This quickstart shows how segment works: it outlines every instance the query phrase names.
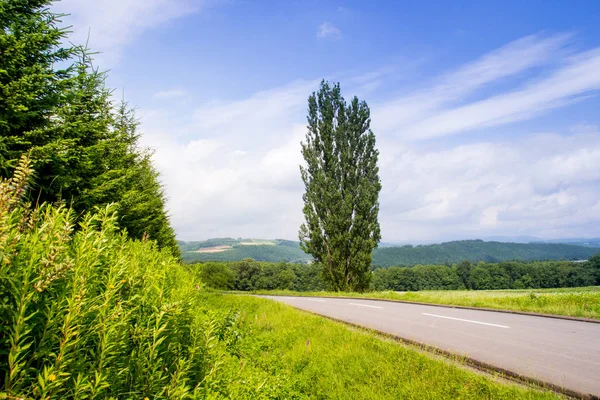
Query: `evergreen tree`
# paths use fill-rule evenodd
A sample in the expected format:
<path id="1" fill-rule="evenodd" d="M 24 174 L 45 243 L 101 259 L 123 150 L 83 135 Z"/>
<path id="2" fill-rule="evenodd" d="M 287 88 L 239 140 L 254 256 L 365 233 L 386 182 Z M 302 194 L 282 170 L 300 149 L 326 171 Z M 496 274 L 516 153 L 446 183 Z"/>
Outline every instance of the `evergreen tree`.
<path id="1" fill-rule="evenodd" d="M 103 144 L 102 158 L 109 167 L 99 174 L 92 180 L 89 191 L 84 194 L 92 204 L 104 204 L 116 202 L 120 226 L 126 229 L 131 237 L 138 238 L 147 237 L 158 242 L 160 246 L 169 248 L 173 254 L 179 256 L 180 252 L 175 236 L 165 209 L 165 197 L 163 188 L 159 181 L 159 174 L 151 163 L 151 151 L 140 147 L 138 141 L 140 136 L 137 132 L 139 123 L 135 116 L 134 110 L 130 108 L 126 102 L 122 101 L 111 116 L 111 124 L 108 137 Z"/>
<path id="2" fill-rule="evenodd" d="M 48 11 L 49 1 L 0 0 L 0 19 L 3 29 L 0 35 L 0 175 L 9 176 L 16 160 L 24 153 L 30 153 L 36 173 L 33 195 L 41 202 L 65 202 L 80 216 L 97 206 L 116 202 L 121 226 L 134 238 L 149 237 L 163 247 L 170 248 L 174 254 L 179 255 L 179 250 L 165 210 L 165 202 L 163 190 L 150 159 L 150 152 L 138 146 L 137 122 L 133 112 L 124 102 L 116 108 L 111 99 L 112 92 L 105 86 L 106 74 L 94 69 L 88 49 L 81 47 L 62 48 L 61 43 L 65 41 L 66 32 L 57 27 L 60 17 Z M 57 70 L 57 64 L 65 67 Z"/>
<path id="3" fill-rule="evenodd" d="M 0 0 L 0 167 L 3 176 L 9 177 L 20 156 L 35 146 L 45 145 L 48 141 L 47 134 L 44 130 L 48 125 L 56 109 L 64 100 L 64 86 L 69 77 L 71 67 L 66 63 L 72 56 L 74 49 L 61 47 L 61 42 L 66 38 L 66 31 L 56 26 L 60 16 L 49 12 L 47 8 L 50 3 L 46 0 Z M 65 65 L 65 68 L 54 68 L 58 65 Z"/>
<path id="4" fill-rule="evenodd" d="M 323 81 L 318 92 L 311 95 L 308 101 L 308 132 L 302 146 L 302 152 L 306 165 L 300 167 L 305 189 L 303 210 L 306 221 L 300 228 L 299 236 L 303 250 L 312 255 L 323 267 L 323 278 L 332 290 L 364 290 L 368 288 L 371 277 L 370 270 L 372 250 L 376 247 L 380 239 L 380 229 L 378 221 L 379 204 L 378 198 L 381 187 L 377 166 L 378 152 L 375 147 L 375 137 L 370 128 L 370 110 L 365 102 L 360 102 L 355 96 L 349 105 L 342 96 L 339 84 L 330 85 Z"/>

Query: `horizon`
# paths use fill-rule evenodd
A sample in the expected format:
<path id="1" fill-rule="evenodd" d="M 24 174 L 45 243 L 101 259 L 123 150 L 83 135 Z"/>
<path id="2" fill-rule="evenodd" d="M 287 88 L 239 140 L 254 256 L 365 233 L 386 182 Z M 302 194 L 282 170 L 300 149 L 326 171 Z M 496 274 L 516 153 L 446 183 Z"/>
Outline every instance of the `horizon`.
<path id="1" fill-rule="evenodd" d="M 491 237 L 483 237 L 461 238 L 448 240 L 430 241 L 398 242 L 380 241 L 378 247 L 386 246 L 391 247 L 395 246 L 439 244 L 460 241 L 476 241 L 491 242 L 510 243 L 523 244 L 552 242 L 551 244 L 572 244 L 568 241 L 575 241 L 578 243 L 586 241 L 599 241 L 600 237 L 574 238 L 550 238 L 528 237 L 523 236 L 519 237 Z M 249 237 L 233 237 L 225 236 L 223 237 L 212 237 L 204 239 L 181 240 L 177 238 L 177 242 L 192 243 L 197 243 L 218 240 L 250 240 L 273 241 L 285 241 L 299 243 L 299 240 L 279 238 Z"/>
<path id="2" fill-rule="evenodd" d="M 340 82 L 346 100 L 355 95 L 369 104 L 380 157 L 381 194 L 379 219 L 384 243 L 436 242 L 494 236 L 530 236 L 553 239 L 600 237 L 600 104 L 600 29 L 593 16 L 600 14 L 600 2 L 558 3 L 509 1 L 498 5 L 468 2 L 437 5 L 433 13 L 428 4 L 341 2 L 267 2 L 256 4 L 215 0 L 201 3 L 186 0 L 164 1 L 92 2 L 64 0 L 54 5 L 56 11 L 70 12 L 63 24 L 72 26 L 72 42 L 89 43 L 100 70 L 111 69 L 107 84 L 139 110 L 143 144 L 156 150 L 153 157 L 166 191 L 168 208 L 177 237 L 190 242 L 200 237 L 277 237 L 295 241 L 302 218 L 302 186 L 298 166 L 302 161 L 299 144 L 305 134 L 307 98 L 322 78 Z"/>

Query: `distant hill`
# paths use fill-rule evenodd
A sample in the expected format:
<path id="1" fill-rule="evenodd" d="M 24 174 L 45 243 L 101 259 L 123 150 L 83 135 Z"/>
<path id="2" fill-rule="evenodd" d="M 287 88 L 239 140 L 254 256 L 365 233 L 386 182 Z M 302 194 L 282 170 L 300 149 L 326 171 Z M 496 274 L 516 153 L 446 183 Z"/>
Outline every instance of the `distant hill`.
<path id="1" fill-rule="evenodd" d="M 554 243 L 521 243 L 487 242 L 480 240 L 462 240 L 430 245 L 392 247 L 376 249 L 373 255 L 373 264 L 377 266 L 386 267 L 397 265 L 438 264 L 454 264 L 464 260 L 475 261 L 497 262 L 511 260 L 521 260 L 525 261 L 538 260 L 579 260 L 586 259 L 600 251 L 598 248 Z"/>
<path id="2" fill-rule="evenodd" d="M 182 253 L 183 260 L 186 262 L 207 261 L 237 261 L 246 258 L 252 258 L 258 261 L 306 263 L 313 259 L 312 257 L 304 253 L 300 247 L 298 242 L 278 239 L 274 240 L 250 239 L 217 238 L 204 241 L 179 242 Z"/>
<path id="3" fill-rule="evenodd" d="M 383 267 L 398 265 L 411 266 L 421 264 L 454 264 L 464 260 L 494 262 L 510 260 L 579 260 L 586 259 L 600 251 L 598 247 L 556 243 L 512 243 L 476 240 L 463 240 L 429 245 L 380 247 L 373 252 L 373 265 Z M 179 242 L 184 261 L 188 262 L 203 261 L 236 261 L 246 258 L 252 258 L 259 261 L 306 263 L 313 258 L 304 253 L 296 241 L 280 240 L 217 238 L 204 241 Z"/>
<path id="4" fill-rule="evenodd" d="M 573 238 L 569 239 L 565 239 L 543 240 L 538 240 L 534 243 L 558 243 L 575 245 L 579 246 L 592 247 L 600 248 L 600 238 Z"/>

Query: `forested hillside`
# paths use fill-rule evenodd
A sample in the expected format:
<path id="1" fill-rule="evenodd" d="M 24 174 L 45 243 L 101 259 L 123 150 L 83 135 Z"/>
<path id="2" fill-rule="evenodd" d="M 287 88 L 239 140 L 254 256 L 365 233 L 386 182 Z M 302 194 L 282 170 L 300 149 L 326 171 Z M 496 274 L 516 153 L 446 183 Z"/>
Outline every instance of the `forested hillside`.
<path id="1" fill-rule="evenodd" d="M 531 243 L 527 244 L 498 242 L 486 242 L 479 240 L 466 240 L 430 245 L 392 247 L 383 247 L 375 249 L 373 253 L 373 266 L 380 267 L 386 267 L 398 265 L 408 266 L 424 264 L 453 264 L 466 260 L 474 262 L 480 261 L 493 262 L 512 260 L 530 261 L 535 260 L 584 260 L 599 252 L 598 248 L 552 243 Z M 221 238 L 192 242 L 179 242 L 184 261 L 188 262 L 203 261 L 238 261 L 248 258 L 260 261 L 277 262 L 293 262 L 303 263 L 308 262 L 312 259 L 299 248 L 299 242 L 280 240 L 244 239 Z"/>
<path id="2" fill-rule="evenodd" d="M 540 240 L 532 241 L 532 243 L 558 243 L 574 245 L 580 246 L 600 248 L 600 238 L 574 238 L 570 239 L 566 239 L 544 240 L 545 241 Z"/>
<path id="3" fill-rule="evenodd" d="M 397 265 L 403 265 L 407 266 L 423 264 L 454 264 L 465 260 L 473 261 L 497 262 L 511 260 L 521 260 L 525 261 L 536 260 L 585 260 L 599 252 L 597 248 L 560 244 L 531 243 L 527 244 L 495 242 L 486 242 L 479 240 L 467 240 L 463 241 L 455 241 L 431 245 L 392 247 L 376 249 L 373 254 L 373 265 L 377 266 L 386 267 Z"/>

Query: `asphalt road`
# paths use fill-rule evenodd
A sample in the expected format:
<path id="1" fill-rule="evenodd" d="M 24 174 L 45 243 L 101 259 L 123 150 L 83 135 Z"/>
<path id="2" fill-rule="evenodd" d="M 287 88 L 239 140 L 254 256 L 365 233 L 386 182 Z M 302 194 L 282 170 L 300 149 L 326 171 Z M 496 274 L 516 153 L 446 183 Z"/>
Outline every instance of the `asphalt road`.
<path id="1" fill-rule="evenodd" d="M 262 296 L 302 309 L 433 346 L 508 370 L 521 375 L 557 385 L 581 393 L 600 396 L 600 324 L 576 321 L 485 311 L 460 309 L 369 300 L 302 297 Z"/>

